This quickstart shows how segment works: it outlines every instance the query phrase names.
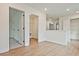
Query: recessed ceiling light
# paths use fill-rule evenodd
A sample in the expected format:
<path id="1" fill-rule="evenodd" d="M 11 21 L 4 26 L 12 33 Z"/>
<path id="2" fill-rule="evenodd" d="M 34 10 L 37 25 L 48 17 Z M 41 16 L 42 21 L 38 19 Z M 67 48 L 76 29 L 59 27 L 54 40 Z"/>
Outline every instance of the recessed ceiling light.
<path id="1" fill-rule="evenodd" d="M 66 11 L 70 11 L 70 9 L 66 9 Z"/>
<path id="2" fill-rule="evenodd" d="M 45 11 L 47 11 L 47 8 L 44 8 Z"/>
<path id="3" fill-rule="evenodd" d="M 79 13 L 79 11 L 76 11 L 76 13 Z"/>

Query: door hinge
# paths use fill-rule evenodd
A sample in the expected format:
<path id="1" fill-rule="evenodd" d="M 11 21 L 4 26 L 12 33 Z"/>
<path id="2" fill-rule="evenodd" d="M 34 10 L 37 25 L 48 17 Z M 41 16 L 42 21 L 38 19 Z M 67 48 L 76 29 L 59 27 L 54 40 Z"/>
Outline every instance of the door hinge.
<path id="1" fill-rule="evenodd" d="M 24 42 L 24 41 L 23 40 L 23 42 Z"/>
<path id="2" fill-rule="evenodd" d="M 23 16 L 25 16 L 24 13 Z"/>
<path id="3" fill-rule="evenodd" d="M 24 26 L 23 29 L 24 31 Z"/>

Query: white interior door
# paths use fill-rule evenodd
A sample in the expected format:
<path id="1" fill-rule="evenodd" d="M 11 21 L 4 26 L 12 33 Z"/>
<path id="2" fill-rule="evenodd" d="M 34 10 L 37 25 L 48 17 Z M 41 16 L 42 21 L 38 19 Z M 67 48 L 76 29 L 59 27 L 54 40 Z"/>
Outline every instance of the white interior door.
<path id="1" fill-rule="evenodd" d="M 24 45 L 24 40 L 25 42 L 24 37 L 24 13 L 21 13 L 20 15 L 20 19 L 19 23 L 20 21 L 19 30 L 20 28 L 19 33 L 20 37 L 19 42 L 20 43 L 23 45 Z"/>

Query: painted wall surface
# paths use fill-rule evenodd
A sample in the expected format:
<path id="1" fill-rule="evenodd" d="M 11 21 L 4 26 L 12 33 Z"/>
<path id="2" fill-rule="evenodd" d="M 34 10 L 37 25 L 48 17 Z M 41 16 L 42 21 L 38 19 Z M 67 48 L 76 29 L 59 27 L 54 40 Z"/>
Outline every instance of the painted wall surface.
<path id="1" fill-rule="evenodd" d="M 9 11 L 8 4 L 0 4 L 0 53 L 4 52 L 9 50 Z"/>
<path id="2" fill-rule="evenodd" d="M 67 42 L 71 41 L 69 40 L 70 38 L 70 17 L 69 16 L 65 16 L 60 18 L 64 19 L 63 20 L 63 31 L 64 31 L 66 44 L 67 44 Z"/>
<path id="3" fill-rule="evenodd" d="M 46 41 L 54 42 L 59 44 L 66 45 L 66 42 L 65 35 L 64 31 L 60 31 L 56 30 L 50 31 L 50 30 L 46 32 Z"/>
<path id="4" fill-rule="evenodd" d="M 66 27 L 67 23 L 66 25 L 67 21 L 68 20 L 66 20 L 62 17 L 60 17 L 59 20 L 59 25 L 60 23 L 59 30 L 47 30 L 46 33 L 46 41 L 49 41 L 57 43 L 64 45 L 66 45 L 67 44 L 66 39 L 67 39 L 66 34 L 67 34 L 66 31 L 67 25 Z"/>

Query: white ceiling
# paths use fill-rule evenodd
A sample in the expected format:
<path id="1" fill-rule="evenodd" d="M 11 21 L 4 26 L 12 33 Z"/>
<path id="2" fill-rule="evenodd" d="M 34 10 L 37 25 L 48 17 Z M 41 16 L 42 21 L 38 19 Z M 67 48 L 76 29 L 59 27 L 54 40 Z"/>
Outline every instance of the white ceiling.
<path id="1" fill-rule="evenodd" d="M 62 16 L 69 15 L 76 13 L 76 11 L 79 11 L 79 3 L 26 3 L 26 5 L 27 5 L 38 10 L 45 12 L 44 9 L 45 8 L 49 9 L 47 10 L 47 14 L 51 16 L 56 17 Z M 70 9 L 70 11 L 66 11 L 66 9 Z"/>

